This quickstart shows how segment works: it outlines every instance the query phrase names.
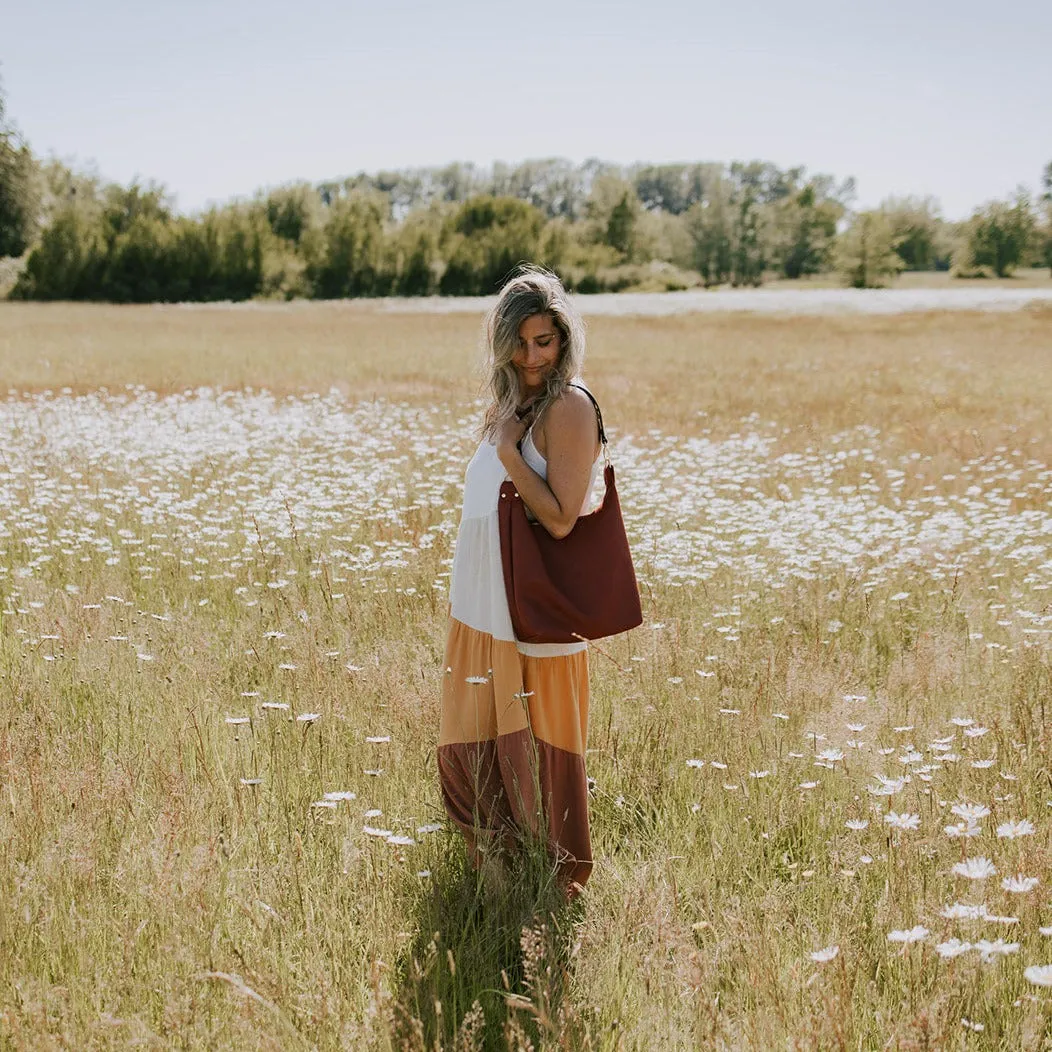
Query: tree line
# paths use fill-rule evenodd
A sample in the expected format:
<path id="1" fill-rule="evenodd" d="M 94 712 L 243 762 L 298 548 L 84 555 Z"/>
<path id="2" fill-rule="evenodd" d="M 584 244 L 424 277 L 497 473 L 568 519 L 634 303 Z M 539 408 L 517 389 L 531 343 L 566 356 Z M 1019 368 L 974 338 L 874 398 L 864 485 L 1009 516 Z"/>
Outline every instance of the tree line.
<path id="1" fill-rule="evenodd" d="M 614 165 L 593 159 L 578 166 L 560 158 L 482 168 L 470 164 L 354 175 L 344 180 L 283 186 L 191 216 L 179 215 L 163 186 L 106 184 L 96 176 L 36 158 L 5 114 L 0 92 L 0 256 L 14 257 L 12 298 L 134 302 L 489 294 L 522 259 L 550 266 L 577 292 L 680 289 L 696 285 L 754 286 L 774 276 L 792 279 L 836 270 L 846 285 L 877 287 L 902 270 L 949 270 L 961 276 L 1008 275 L 1018 266 L 1052 266 L 1052 162 L 1045 168 L 1041 196 L 1033 200 L 1022 188 L 1009 199 L 984 204 L 966 222 L 946 222 L 933 198 L 893 197 L 874 210 L 854 211 L 854 181 L 761 162 Z"/>

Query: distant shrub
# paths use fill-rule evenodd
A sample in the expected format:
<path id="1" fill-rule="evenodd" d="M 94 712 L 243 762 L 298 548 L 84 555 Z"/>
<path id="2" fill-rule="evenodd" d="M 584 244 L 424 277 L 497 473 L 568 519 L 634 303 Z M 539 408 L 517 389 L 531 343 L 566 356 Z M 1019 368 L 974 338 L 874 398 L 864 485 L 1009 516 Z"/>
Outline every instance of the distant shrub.
<path id="1" fill-rule="evenodd" d="M 987 270 L 997 277 L 1006 277 L 1018 266 L 1028 259 L 1036 229 L 1036 222 L 1029 197 L 1024 191 L 1019 191 L 1011 201 L 995 201 L 976 211 L 967 224 L 964 245 L 953 268 L 958 276 L 978 276 L 978 272 Z"/>
<path id="2" fill-rule="evenodd" d="M 841 234 L 836 243 L 834 253 L 836 270 L 844 284 L 856 288 L 876 288 L 885 286 L 904 266 L 894 247 L 894 235 L 888 218 L 880 211 L 867 211 L 857 214 L 850 226 Z"/>
<path id="3" fill-rule="evenodd" d="M 587 270 L 568 268 L 566 278 L 567 286 L 573 291 L 583 294 L 629 291 L 636 292 L 661 292 L 682 291 L 702 285 L 701 277 L 696 272 L 683 269 L 658 261 L 647 264 L 624 264 Z"/>

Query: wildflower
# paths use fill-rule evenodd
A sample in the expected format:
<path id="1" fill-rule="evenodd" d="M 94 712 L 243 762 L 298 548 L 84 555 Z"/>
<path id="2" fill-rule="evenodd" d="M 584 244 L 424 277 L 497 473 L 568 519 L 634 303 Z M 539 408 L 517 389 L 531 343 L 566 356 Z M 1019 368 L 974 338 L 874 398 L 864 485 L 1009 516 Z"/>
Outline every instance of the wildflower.
<path id="1" fill-rule="evenodd" d="M 970 838 L 977 836 L 981 834 L 981 828 L 975 823 L 970 822 L 968 823 L 963 822 L 944 827 L 944 833 L 951 838 L 963 837 Z"/>
<path id="2" fill-rule="evenodd" d="M 860 733 L 865 729 L 866 725 L 858 723 L 847 723 L 845 725 L 848 730 L 854 733 Z"/>
<path id="3" fill-rule="evenodd" d="M 1039 934 L 1047 937 L 1052 935 L 1052 926 L 1048 926 L 1044 927 L 1039 927 Z"/>
<path id="4" fill-rule="evenodd" d="M 699 769 L 705 767 L 705 761 L 700 759 L 692 759 L 694 758 L 686 760 L 686 765 L 689 767 Z"/>
<path id="5" fill-rule="evenodd" d="M 297 722 L 308 724 L 312 723 L 321 717 L 321 713 L 313 712 L 299 714 L 296 718 Z"/>
<path id="6" fill-rule="evenodd" d="M 887 941 L 908 945 L 925 939 L 929 933 L 928 929 L 919 925 L 909 930 L 894 930 L 889 933 L 887 937 Z"/>
<path id="7" fill-rule="evenodd" d="M 983 804 L 971 804 L 962 802 L 951 807 L 951 812 L 971 823 L 989 815 L 991 810 Z"/>
<path id="8" fill-rule="evenodd" d="M 985 1028 L 984 1024 L 969 1020 L 965 1017 L 962 1017 L 961 1022 L 962 1026 L 975 1032 L 983 1032 Z"/>
<path id="9" fill-rule="evenodd" d="M 1048 965 L 1034 966 L 1027 967 L 1024 971 L 1024 977 L 1032 984 L 1044 987 L 1052 987 L 1052 964 Z"/>
<path id="10" fill-rule="evenodd" d="M 337 802 L 332 800 L 326 800 L 313 801 L 310 807 L 320 809 L 333 809 L 337 807 Z"/>
<path id="11" fill-rule="evenodd" d="M 788 721 L 790 717 L 786 714 L 778 712 L 772 714 L 772 718 L 783 721 Z"/>
<path id="12" fill-rule="evenodd" d="M 996 956 L 1006 956 L 1018 952 L 1020 943 L 1007 943 L 1001 938 L 991 941 L 983 939 L 976 942 L 973 947 L 979 951 L 984 963 L 991 963 Z"/>
<path id="13" fill-rule="evenodd" d="M 973 725 L 975 721 L 969 717 L 954 717 L 949 721 L 956 726 L 964 728 Z"/>
<path id="14" fill-rule="evenodd" d="M 293 663 L 282 663 L 277 667 L 281 670 L 287 670 L 289 671 L 296 670 L 297 665 Z"/>
<path id="15" fill-rule="evenodd" d="M 810 953 L 810 959 L 818 963 L 826 963 L 836 958 L 839 953 L 839 946 L 835 944 Z"/>
<path id="16" fill-rule="evenodd" d="M 488 683 L 488 678 L 483 676 L 470 676 L 465 678 L 465 682 L 470 685 L 484 685 Z"/>
<path id="17" fill-rule="evenodd" d="M 229 725 L 239 726 L 250 723 L 250 716 L 239 716 L 235 717 L 227 716 L 224 722 Z"/>
<path id="18" fill-rule="evenodd" d="M 722 708 L 718 711 L 723 715 L 731 715 L 735 716 L 740 715 L 740 710 L 732 708 Z"/>
<path id="19" fill-rule="evenodd" d="M 765 778 L 769 776 L 771 772 L 768 770 L 760 770 L 756 771 L 749 771 L 749 777 L 755 779 L 761 779 Z"/>
<path id="20" fill-rule="evenodd" d="M 869 820 L 861 819 L 848 819 L 845 823 L 846 828 L 853 831 L 861 831 L 867 828 L 869 824 Z"/>
<path id="21" fill-rule="evenodd" d="M 965 729 L 964 732 L 965 737 L 972 738 L 976 738 L 981 737 L 989 733 L 989 728 L 978 726 L 973 726 Z"/>
<path id="22" fill-rule="evenodd" d="M 374 818 L 382 816 L 383 813 L 381 809 L 376 808 L 365 811 L 363 817 L 370 818 Z"/>
<path id="23" fill-rule="evenodd" d="M 1018 821 L 1012 821 L 1000 824 L 997 828 L 997 836 L 1001 838 L 1014 839 L 1019 837 L 1033 835 L 1035 831 L 1035 826 L 1029 821 L 1025 819 Z"/>
<path id="24" fill-rule="evenodd" d="M 798 788 L 806 790 L 810 790 L 816 788 L 820 783 L 813 781 L 808 781 L 806 782 L 800 782 Z"/>
<path id="25" fill-rule="evenodd" d="M 255 778 L 240 778 L 239 781 L 242 786 L 250 787 L 262 784 L 263 778 L 253 777 Z"/>
<path id="26" fill-rule="evenodd" d="M 910 592 L 899 592 L 894 594 L 889 597 L 889 601 L 894 602 L 898 602 L 904 600 L 909 597 Z"/>
<path id="27" fill-rule="evenodd" d="M 919 814 L 903 813 L 899 814 L 891 810 L 884 818 L 885 823 L 896 829 L 903 830 L 914 830 L 919 828 L 920 822 L 920 818 Z"/>
<path id="28" fill-rule="evenodd" d="M 378 744 L 391 743 L 391 735 L 385 736 L 367 736 L 365 740 L 367 743 Z"/>
<path id="29" fill-rule="evenodd" d="M 876 796 L 891 796 L 898 792 L 906 785 L 906 779 L 890 779 L 878 774 L 877 777 L 880 784 L 874 787 L 867 787 L 867 791 Z"/>
<path id="30" fill-rule="evenodd" d="M 269 702 L 263 702 L 260 707 L 265 710 L 287 711 L 290 707 L 288 703 L 268 701 Z"/>
<path id="31" fill-rule="evenodd" d="M 995 760 L 991 759 L 984 759 L 973 761 L 970 766 L 975 769 L 987 769 L 993 766 Z"/>
<path id="32" fill-rule="evenodd" d="M 362 830 L 366 835 L 387 839 L 386 838 L 394 835 L 392 831 L 365 825 Z"/>
<path id="33" fill-rule="evenodd" d="M 416 831 L 418 835 L 425 835 L 439 831 L 444 827 L 439 823 L 430 823 L 417 827 Z"/>
<path id="34" fill-rule="evenodd" d="M 410 846 L 415 844 L 416 842 L 412 837 L 405 835 L 389 835 L 386 839 L 386 843 L 397 846 Z"/>
<path id="35" fill-rule="evenodd" d="M 830 763 L 834 763 L 844 759 L 844 754 L 841 750 L 833 748 L 828 748 L 815 755 L 817 759 L 826 761 Z"/>
<path id="36" fill-rule="evenodd" d="M 324 793 L 324 799 L 334 801 L 347 801 L 356 799 L 356 795 L 354 792 L 346 791 L 332 791 Z"/>
<path id="37" fill-rule="evenodd" d="M 990 917 L 987 906 L 983 904 L 976 905 L 960 903 L 955 903 L 943 908 L 939 914 L 944 918 L 954 920 L 988 920 Z"/>
<path id="38" fill-rule="evenodd" d="M 954 874 L 973 880 L 980 880 L 985 879 L 996 874 L 996 868 L 990 860 L 984 857 L 974 857 L 955 864 L 951 869 Z"/>
<path id="39" fill-rule="evenodd" d="M 944 958 L 953 958 L 961 955 L 972 948 L 971 942 L 963 942 L 956 938 L 952 938 L 944 942 L 937 944 L 935 948 L 937 953 Z"/>
<path id="40" fill-rule="evenodd" d="M 1019 894 L 1026 893 L 1034 889 L 1039 883 L 1039 878 L 1020 875 L 1005 877 L 1001 883 L 1001 887 L 1007 892 Z"/>

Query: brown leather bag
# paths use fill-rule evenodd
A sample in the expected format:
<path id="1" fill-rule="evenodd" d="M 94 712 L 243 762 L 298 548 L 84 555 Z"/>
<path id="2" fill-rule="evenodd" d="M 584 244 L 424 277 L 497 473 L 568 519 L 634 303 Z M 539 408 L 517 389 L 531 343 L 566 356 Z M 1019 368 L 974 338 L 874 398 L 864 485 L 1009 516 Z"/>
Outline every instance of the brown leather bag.
<path id="1" fill-rule="evenodd" d="M 607 457 L 604 478 L 606 490 L 602 505 L 590 514 L 580 516 L 568 536 L 555 540 L 539 522 L 531 522 L 515 486 L 509 479 L 501 485 L 498 512 L 502 565 L 509 608 L 516 639 L 531 643 L 562 643 L 603 638 L 642 624 L 640 598 L 615 483 L 614 470 Z M 594 402 L 600 437 L 605 455 L 608 446 L 599 406 L 590 392 L 579 387 Z"/>

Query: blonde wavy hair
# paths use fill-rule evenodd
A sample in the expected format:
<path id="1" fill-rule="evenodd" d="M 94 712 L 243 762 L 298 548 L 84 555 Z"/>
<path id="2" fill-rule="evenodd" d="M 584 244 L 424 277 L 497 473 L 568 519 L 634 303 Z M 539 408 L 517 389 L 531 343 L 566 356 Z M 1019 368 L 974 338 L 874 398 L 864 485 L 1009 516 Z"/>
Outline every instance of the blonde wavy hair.
<path id="1" fill-rule="evenodd" d="M 580 376 L 585 354 L 585 324 L 557 275 L 540 267 L 524 264 L 503 287 L 484 324 L 485 342 L 484 361 L 485 383 L 491 398 L 482 426 L 483 438 L 493 439 L 504 422 L 514 416 L 522 398 L 520 380 L 511 360 L 519 347 L 519 329 L 524 320 L 538 314 L 549 314 L 560 336 L 560 357 L 547 376 L 545 392 L 534 402 L 534 420 L 540 419 L 549 406 L 561 396 L 570 382 Z"/>

